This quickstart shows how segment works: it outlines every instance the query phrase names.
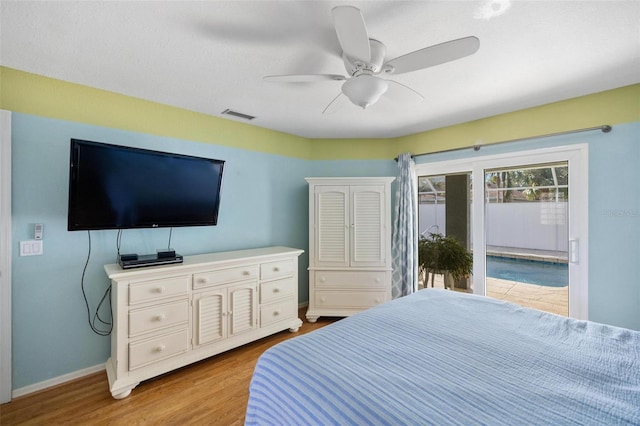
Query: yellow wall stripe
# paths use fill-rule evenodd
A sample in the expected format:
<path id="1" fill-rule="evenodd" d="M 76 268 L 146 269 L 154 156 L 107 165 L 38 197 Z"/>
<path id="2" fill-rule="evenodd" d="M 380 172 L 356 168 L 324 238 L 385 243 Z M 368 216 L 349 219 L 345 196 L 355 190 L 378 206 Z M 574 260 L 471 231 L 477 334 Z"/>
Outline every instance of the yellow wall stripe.
<path id="1" fill-rule="evenodd" d="M 312 139 L 311 152 L 311 158 L 315 160 L 352 159 L 366 160 L 394 158 L 396 149 L 392 139 Z"/>
<path id="2" fill-rule="evenodd" d="M 37 75 L 0 66 L 0 108 L 23 113 L 126 130 L 215 144 L 311 160 L 359 160 L 390 159 L 403 152 L 424 153 L 489 143 L 606 124 L 617 124 L 640 121 L 640 83 L 625 87 L 460 124 L 392 139 L 308 139 L 243 123 L 203 114 L 102 90 Z"/>
<path id="3" fill-rule="evenodd" d="M 162 136 L 215 144 L 305 159 L 309 159 L 311 143 L 308 139 L 247 124 L 127 96 L 107 91 L 28 73 L 5 67 L 0 67 L 0 108 L 22 113 Z"/>
<path id="4" fill-rule="evenodd" d="M 625 87 L 509 113 L 407 136 L 398 139 L 394 156 L 403 152 L 426 153 L 455 148 L 471 147 L 477 144 L 486 145 L 490 143 L 597 126 L 607 124 L 612 125 L 640 121 L 640 83 Z"/>
<path id="5" fill-rule="evenodd" d="M 312 149 L 312 159 L 372 159 L 395 158 L 399 153 L 408 152 L 419 154 L 491 143 L 608 124 L 612 125 L 640 121 L 640 83 L 620 88 L 513 112 L 388 140 L 386 146 L 380 142 L 386 140 L 313 140 Z"/>

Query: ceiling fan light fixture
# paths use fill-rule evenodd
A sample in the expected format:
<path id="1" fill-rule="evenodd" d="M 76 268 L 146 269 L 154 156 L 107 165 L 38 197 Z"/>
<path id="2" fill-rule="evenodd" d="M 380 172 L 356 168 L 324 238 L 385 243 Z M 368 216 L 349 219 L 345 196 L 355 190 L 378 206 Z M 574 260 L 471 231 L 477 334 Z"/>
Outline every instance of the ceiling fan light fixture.
<path id="1" fill-rule="evenodd" d="M 346 81 L 342 84 L 342 90 L 321 113 L 333 113 L 348 100 L 354 104 L 364 109 L 376 103 L 385 93 L 392 102 L 416 103 L 425 99 L 421 94 L 397 81 L 379 78 L 378 75 L 397 75 L 416 71 L 457 60 L 476 53 L 480 46 L 480 40 L 474 36 L 460 38 L 425 47 L 388 60 L 386 56 L 386 48 L 383 43 L 369 36 L 362 14 L 359 9 L 353 6 L 342 5 L 333 8 L 332 12 L 334 28 L 342 51 L 342 56 L 347 76 L 334 74 L 278 75 L 264 77 L 266 81 L 308 82 L 332 80 Z M 492 12 L 502 13 L 508 9 L 512 0 L 478 0 Z"/>
<path id="2" fill-rule="evenodd" d="M 380 98 L 388 89 L 388 83 L 384 80 L 380 78 L 366 74 L 365 74 L 352 78 L 346 81 L 342 87 L 342 91 L 350 100 L 354 104 L 363 108 L 364 109 L 377 102 Z"/>

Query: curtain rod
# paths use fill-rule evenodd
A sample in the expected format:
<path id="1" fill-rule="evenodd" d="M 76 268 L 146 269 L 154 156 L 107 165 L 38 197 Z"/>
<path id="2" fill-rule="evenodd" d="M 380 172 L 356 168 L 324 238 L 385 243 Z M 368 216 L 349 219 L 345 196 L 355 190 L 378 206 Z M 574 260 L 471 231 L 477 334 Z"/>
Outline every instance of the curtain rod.
<path id="1" fill-rule="evenodd" d="M 600 130 L 604 133 L 608 133 L 612 130 L 612 126 L 608 125 L 603 125 L 599 126 L 572 130 L 559 132 L 540 135 L 527 137 L 519 138 L 487 144 L 486 146 L 490 146 L 522 141 L 533 139 L 543 138 L 577 133 L 598 130 Z M 416 154 L 412 155 L 412 158 L 419 156 L 431 154 L 436 154 L 457 151 L 471 148 L 475 151 L 479 151 L 483 145 L 476 144 L 472 147 L 467 147 L 455 148 L 438 151 Z M 395 157 L 394 160 L 397 161 L 399 157 Z"/>

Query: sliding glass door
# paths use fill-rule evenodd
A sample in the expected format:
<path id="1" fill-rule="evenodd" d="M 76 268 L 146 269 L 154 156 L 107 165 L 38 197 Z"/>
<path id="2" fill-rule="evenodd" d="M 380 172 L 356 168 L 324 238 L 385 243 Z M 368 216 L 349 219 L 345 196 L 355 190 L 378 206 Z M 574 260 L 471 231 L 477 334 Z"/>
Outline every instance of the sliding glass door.
<path id="1" fill-rule="evenodd" d="M 466 231 L 453 231 L 464 242 L 464 233 L 468 238 L 468 247 L 473 253 L 473 273 L 468 287 L 456 286 L 456 290 L 495 297 L 554 313 L 581 319 L 587 319 L 588 281 L 588 220 L 587 200 L 588 196 L 587 167 L 588 154 L 586 144 L 515 153 L 479 156 L 457 160 L 417 164 L 416 169 L 419 179 L 419 230 L 426 235 L 435 231 L 446 235 L 449 230 L 447 222 L 451 217 L 459 226 L 466 221 Z M 454 195 L 448 194 L 447 180 L 458 175 L 457 198 L 466 191 L 468 210 L 464 204 L 450 205 Z M 543 265 L 536 263 L 533 274 L 538 281 L 546 275 L 547 285 L 525 282 L 528 266 L 524 260 L 547 262 Z M 527 295 L 526 290 L 533 288 L 520 286 L 538 286 L 540 292 Z M 507 262 L 509 257 L 516 258 L 517 262 Z M 462 189 L 462 181 L 466 181 L 466 189 Z M 549 266 L 544 271 L 538 266 Z"/>
<path id="2" fill-rule="evenodd" d="M 486 258 L 485 285 L 486 295 L 557 314 L 568 316 L 569 279 L 568 274 L 568 223 L 567 208 L 569 191 L 567 162 L 542 164 L 484 170 L 485 191 L 484 204 L 485 214 Z"/>
<path id="3" fill-rule="evenodd" d="M 418 181 L 418 222 L 420 238 L 431 239 L 438 236 L 445 236 L 452 237 L 468 249 L 471 250 L 471 186 L 472 182 L 470 173 L 453 173 L 444 175 L 419 176 Z M 428 287 L 444 288 L 444 276 L 432 273 L 428 278 L 424 270 L 419 277 L 419 288 Z M 472 292 L 472 281 L 468 279 L 461 279 L 451 284 L 458 291 Z"/>

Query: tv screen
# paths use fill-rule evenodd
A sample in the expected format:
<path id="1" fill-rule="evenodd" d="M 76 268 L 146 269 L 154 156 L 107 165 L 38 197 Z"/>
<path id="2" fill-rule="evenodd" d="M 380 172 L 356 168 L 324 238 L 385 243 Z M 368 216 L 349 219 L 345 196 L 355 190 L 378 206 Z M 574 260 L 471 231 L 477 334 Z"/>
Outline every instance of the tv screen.
<path id="1" fill-rule="evenodd" d="M 224 161 L 114 145 L 75 139 L 71 139 L 68 220 L 68 231 L 81 230 L 146 228 L 217 225 Z"/>

